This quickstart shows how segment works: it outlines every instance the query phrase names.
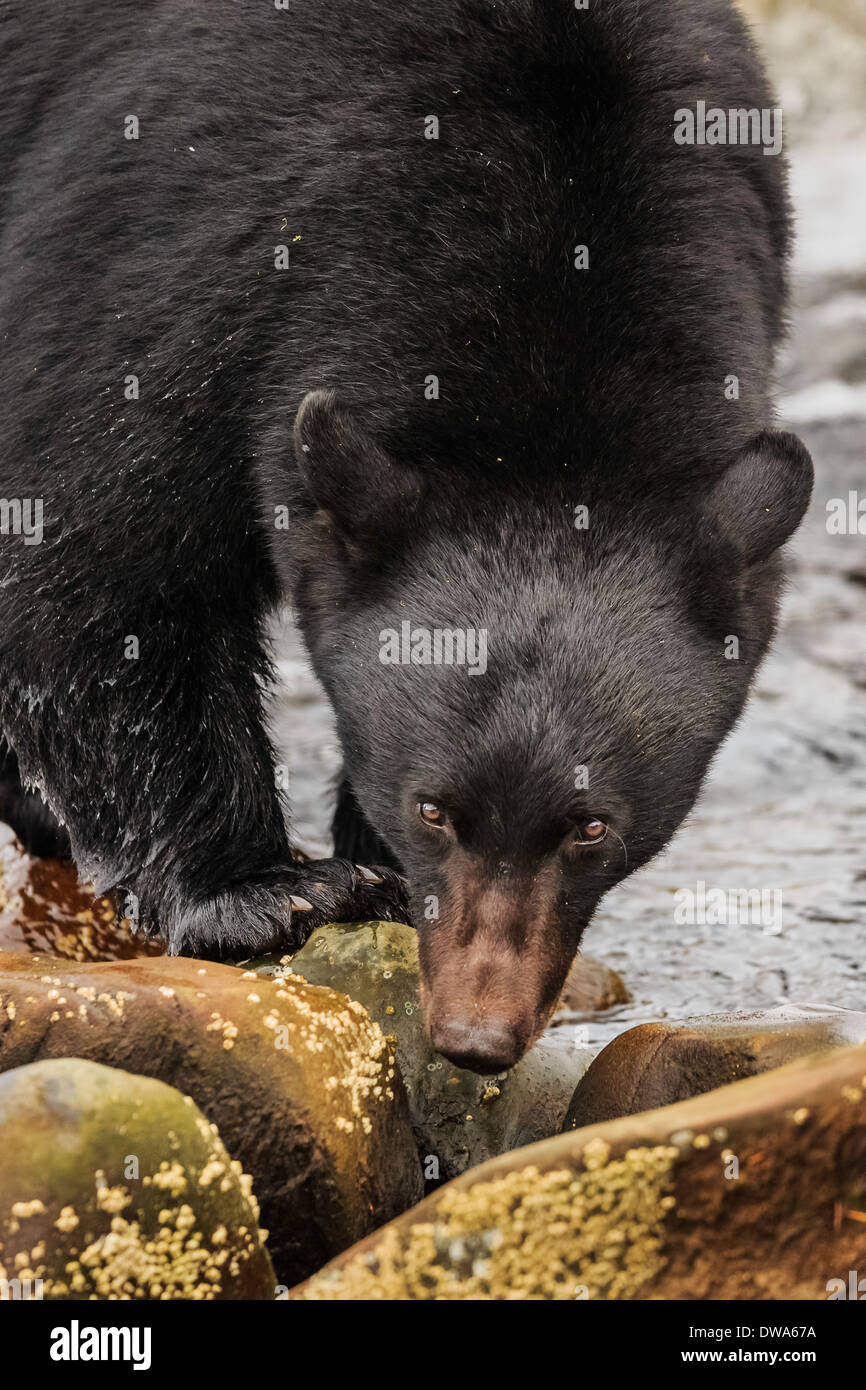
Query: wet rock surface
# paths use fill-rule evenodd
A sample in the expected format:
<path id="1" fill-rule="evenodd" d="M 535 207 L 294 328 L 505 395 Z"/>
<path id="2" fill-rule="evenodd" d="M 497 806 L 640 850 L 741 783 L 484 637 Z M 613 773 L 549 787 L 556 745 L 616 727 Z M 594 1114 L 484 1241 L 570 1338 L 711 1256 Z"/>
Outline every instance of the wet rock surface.
<path id="1" fill-rule="evenodd" d="M 0 1282 L 6 1297 L 58 1299 L 273 1299 L 275 1275 L 258 1226 L 258 1209 L 249 1177 L 229 1158 L 216 1130 L 189 1099 L 163 1083 L 78 1059 L 38 1062 L 0 1074 Z"/>
<path id="2" fill-rule="evenodd" d="M 866 1048 L 856 1047 L 809 1058 L 670 1107 L 586 1128 L 492 1160 L 440 1189 L 419 1206 L 338 1259 L 290 1295 L 297 1300 L 447 1299 L 826 1299 L 835 1281 L 864 1264 L 866 1245 Z"/>
<path id="3" fill-rule="evenodd" d="M 112 901 L 106 897 L 97 897 L 89 886 L 80 883 L 73 863 L 37 859 L 28 855 L 7 828 L 0 825 L 0 950 L 50 954 L 74 961 L 118 960 L 165 954 L 162 943 L 132 935 L 127 921 L 118 919 Z"/>
<path id="4" fill-rule="evenodd" d="M 576 959 L 568 975 L 557 1005 L 556 1013 L 569 1013 L 590 1014 L 604 1011 L 629 1002 L 630 995 L 620 974 L 600 960 L 580 954 Z"/>
<path id="5" fill-rule="evenodd" d="M 419 1198 L 424 1190 L 404 1094 L 391 1047 L 361 1007 L 336 993 L 291 979 L 267 980 L 224 965 L 174 958 L 71 966 L 55 960 L 0 953 L 0 1072 L 45 1058 L 80 1057 L 164 1081 L 192 1097 L 209 1121 L 216 1124 L 228 1151 L 254 1179 L 278 1279 L 285 1285 L 305 1276 L 348 1245 Z"/>
<path id="6" fill-rule="evenodd" d="M 581 1080 L 570 1105 L 564 1128 L 573 1129 L 676 1103 L 744 1078 L 771 1070 L 803 1056 L 866 1041 L 866 1013 L 837 1009 L 788 1006 L 762 1012 L 712 1016 L 679 1022 L 643 1024 L 618 1036 L 596 1057 Z"/>
<path id="7" fill-rule="evenodd" d="M 432 1181 L 454 1176 L 493 1155 L 559 1132 L 575 1086 L 592 1057 L 591 1051 L 570 1039 L 546 1033 L 514 1069 L 495 1077 L 482 1077 L 454 1066 L 432 1049 L 423 1024 L 418 988 L 417 934 L 404 924 L 368 923 L 361 925 L 335 925 L 319 928 L 286 967 L 269 962 L 256 967 L 267 972 L 275 968 L 299 975 L 312 984 L 330 986 L 361 1002 L 386 1035 L 394 1039 L 397 1059 L 408 1095 L 412 1126 L 426 1177 Z M 603 967 L 593 973 L 584 997 L 599 999 L 599 984 L 610 987 Z"/>

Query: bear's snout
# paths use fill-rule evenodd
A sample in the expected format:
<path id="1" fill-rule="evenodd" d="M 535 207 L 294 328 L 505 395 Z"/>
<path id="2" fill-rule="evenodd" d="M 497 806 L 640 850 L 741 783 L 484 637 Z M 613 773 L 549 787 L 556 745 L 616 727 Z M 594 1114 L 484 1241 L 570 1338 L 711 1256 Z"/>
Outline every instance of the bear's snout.
<path id="1" fill-rule="evenodd" d="M 512 1067 L 522 1055 L 524 1043 L 517 1028 L 505 1018 L 490 1018 L 482 1020 L 457 1016 L 432 1025 L 431 1038 L 436 1051 L 458 1066 L 482 1074 L 493 1074 Z"/>
<path id="2" fill-rule="evenodd" d="M 441 919 L 419 926 L 421 996 L 428 1033 L 436 1051 L 456 1065 L 485 1075 L 513 1068 L 545 1028 L 577 948 L 580 933 L 577 923 L 562 914 L 555 873 L 539 871 L 508 884 L 492 880 L 474 865 L 463 865 L 440 890 Z"/>

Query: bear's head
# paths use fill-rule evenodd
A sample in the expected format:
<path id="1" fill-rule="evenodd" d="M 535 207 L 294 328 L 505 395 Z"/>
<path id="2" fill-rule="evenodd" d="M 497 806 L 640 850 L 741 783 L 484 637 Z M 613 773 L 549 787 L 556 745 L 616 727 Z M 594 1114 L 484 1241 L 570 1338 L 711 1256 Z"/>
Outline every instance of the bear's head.
<path id="1" fill-rule="evenodd" d="M 776 552 L 801 520 L 811 492 L 812 461 L 794 436 L 769 432 L 755 437 L 712 485 L 686 495 L 627 496 L 598 487 L 586 513 L 545 489 L 425 479 L 414 465 L 389 456 L 358 417 L 327 392 L 313 392 L 298 411 L 295 443 L 301 476 L 314 504 L 294 558 L 294 599 L 312 660 L 334 706 L 349 779 L 367 819 L 406 873 L 419 938 L 424 1015 L 435 1048 L 459 1065 L 491 1073 L 515 1064 L 546 1025 L 589 919 L 604 893 L 662 849 L 690 810 L 715 751 L 735 721 L 772 632 L 780 572 Z"/>

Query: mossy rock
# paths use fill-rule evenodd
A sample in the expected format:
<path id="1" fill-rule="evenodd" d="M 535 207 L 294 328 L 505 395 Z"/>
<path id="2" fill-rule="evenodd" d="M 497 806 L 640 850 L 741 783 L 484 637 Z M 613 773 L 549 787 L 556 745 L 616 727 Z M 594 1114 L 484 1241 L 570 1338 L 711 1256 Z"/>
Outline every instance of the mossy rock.
<path id="1" fill-rule="evenodd" d="M 169 1082 L 191 1097 L 218 1130 L 230 1155 L 253 1177 L 278 1281 L 288 1286 L 419 1199 L 423 1181 L 393 1051 L 362 1007 L 339 994 L 291 979 L 267 980 L 227 965 L 175 957 L 79 965 L 0 952 L 0 1072 L 48 1057 L 80 1057 Z"/>
<path id="2" fill-rule="evenodd" d="M 287 966 L 271 958 L 252 967 L 267 973 L 283 969 L 313 984 L 335 988 L 361 1003 L 396 1045 L 396 1054 L 408 1095 L 413 1131 L 427 1179 L 451 1178 L 494 1155 L 559 1132 L 573 1091 L 593 1055 L 590 1049 L 554 1034 L 543 1037 L 514 1068 L 495 1077 L 483 1077 L 455 1066 L 435 1052 L 424 1028 L 420 1001 L 417 935 L 410 927 L 399 923 L 374 922 L 361 925 L 328 925 L 317 930 Z"/>
<path id="3" fill-rule="evenodd" d="M 188 1096 L 158 1081 L 78 1059 L 36 1062 L 0 1075 L 0 1278 L 5 1296 L 67 1300 L 106 1299 L 273 1299 L 275 1288 L 274 1271 L 257 1223 L 259 1214 L 250 1179 L 231 1160 L 217 1132 Z"/>

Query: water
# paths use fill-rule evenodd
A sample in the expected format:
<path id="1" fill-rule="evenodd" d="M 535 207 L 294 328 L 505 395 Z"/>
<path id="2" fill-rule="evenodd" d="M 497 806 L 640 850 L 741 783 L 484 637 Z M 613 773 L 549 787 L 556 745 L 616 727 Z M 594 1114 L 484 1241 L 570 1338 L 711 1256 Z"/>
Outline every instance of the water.
<path id="1" fill-rule="evenodd" d="M 780 410 L 812 451 L 817 475 L 813 505 L 790 551 L 790 581 L 774 652 L 764 666 L 746 716 L 720 752 L 699 804 L 664 855 L 608 896 L 584 937 L 584 949 L 619 970 L 633 996 L 630 1003 L 599 1017 L 582 1020 L 582 1038 L 597 1046 L 636 1022 L 797 1002 L 866 1009 L 866 535 L 829 536 L 825 503 L 856 488 L 866 498 L 866 118 L 853 104 L 855 85 L 842 86 L 844 100 L 835 104 L 827 95 L 840 90 L 839 53 L 820 50 L 820 33 L 839 43 L 826 16 L 814 33 L 815 11 L 808 6 L 757 5 L 778 14 L 767 33 L 790 136 L 793 131 L 792 180 L 799 230 L 791 338 L 780 369 Z M 307 851 L 327 853 L 332 783 L 341 762 L 330 713 L 289 619 L 277 625 L 277 651 L 282 682 L 272 713 L 275 737 L 291 767 L 296 836 Z M 702 882 L 709 888 L 760 890 L 781 895 L 781 931 L 754 925 L 682 925 L 675 920 L 676 893 Z M 847 59 L 866 49 L 859 33 L 844 39 Z"/>

